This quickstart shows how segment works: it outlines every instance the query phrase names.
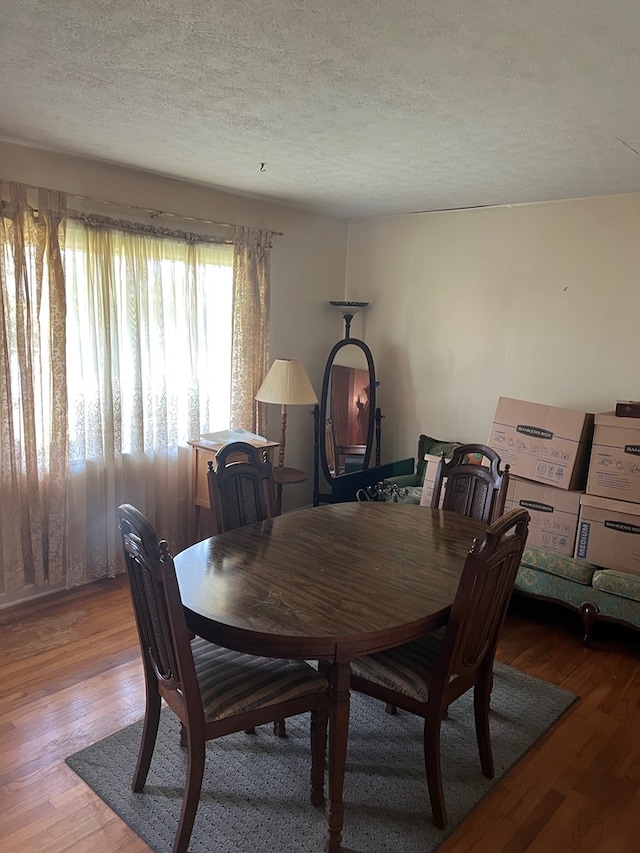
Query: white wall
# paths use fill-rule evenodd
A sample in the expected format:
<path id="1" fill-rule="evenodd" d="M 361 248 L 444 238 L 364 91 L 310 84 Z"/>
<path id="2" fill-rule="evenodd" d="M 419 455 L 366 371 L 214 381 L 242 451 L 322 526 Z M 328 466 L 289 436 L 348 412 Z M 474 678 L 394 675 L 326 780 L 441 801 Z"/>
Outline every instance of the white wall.
<path id="1" fill-rule="evenodd" d="M 290 207 L 232 194 L 131 169 L 0 142 L 0 178 L 120 203 L 133 205 L 226 223 L 246 225 L 284 232 L 284 236 L 275 238 L 272 254 L 271 357 L 300 358 L 306 366 L 316 393 L 320 393 L 326 356 L 331 347 L 341 336 L 341 320 L 327 303 L 329 299 L 343 298 L 347 228 L 346 221 L 314 216 Z M 305 470 L 310 478 L 306 484 L 286 486 L 283 494 L 285 508 L 310 503 L 313 459 L 313 424 L 308 407 L 291 407 L 288 414 L 286 464 Z M 269 438 L 277 440 L 279 436 L 280 412 L 278 407 L 269 406 Z M 172 219 L 162 223 L 168 227 L 198 230 L 197 223 Z M 115 207 L 100 210 L 113 217 L 136 218 L 132 211 Z M 79 206 L 75 199 L 69 199 L 69 207 Z"/>
<path id="2" fill-rule="evenodd" d="M 498 395 L 597 412 L 612 409 L 618 399 L 640 399 L 640 194 L 542 204 L 457 211 L 358 221 L 350 223 L 347 271 L 347 297 L 372 303 L 362 315 L 363 336 L 373 352 L 380 385 L 377 400 L 383 411 L 383 461 L 414 454 L 420 431 L 442 438 L 486 442 Z"/>

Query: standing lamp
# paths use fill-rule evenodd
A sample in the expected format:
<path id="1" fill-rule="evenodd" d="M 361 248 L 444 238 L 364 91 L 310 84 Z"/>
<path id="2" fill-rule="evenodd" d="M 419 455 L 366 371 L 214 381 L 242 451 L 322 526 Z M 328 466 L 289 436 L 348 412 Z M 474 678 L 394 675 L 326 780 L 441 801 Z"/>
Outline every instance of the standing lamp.
<path id="1" fill-rule="evenodd" d="M 288 405 L 312 405 L 317 403 L 317 397 L 302 362 L 294 359 L 275 359 L 255 397 L 256 401 L 281 405 L 281 428 L 278 464 L 274 471 L 274 479 L 277 489 L 276 511 L 280 513 L 282 485 L 286 483 L 304 482 L 306 474 L 296 469 L 289 469 L 284 467 L 287 411 Z"/>
<path id="2" fill-rule="evenodd" d="M 329 302 L 329 304 L 339 310 L 343 315 L 345 326 L 345 339 L 350 337 L 351 322 L 354 315 L 368 306 L 369 302 L 359 301 L 341 301 L 333 300 Z"/>

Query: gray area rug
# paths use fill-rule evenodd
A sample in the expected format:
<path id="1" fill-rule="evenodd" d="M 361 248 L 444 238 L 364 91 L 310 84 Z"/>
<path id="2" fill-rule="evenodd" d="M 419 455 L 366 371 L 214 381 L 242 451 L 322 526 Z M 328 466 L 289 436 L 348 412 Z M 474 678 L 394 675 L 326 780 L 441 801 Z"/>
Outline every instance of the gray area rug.
<path id="1" fill-rule="evenodd" d="M 343 850 L 355 853 L 429 853 L 437 848 L 482 798 L 575 701 L 573 694 L 496 662 L 491 719 L 491 729 L 496 778 L 490 782 L 480 772 L 470 692 L 452 705 L 442 730 L 442 759 L 449 828 L 443 833 L 431 823 L 423 758 L 421 721 L 410 714 L 387 715 L 381 702 L 353 693 L 344 795 L 345 811 Z M 258 728 L 256 735 L 234 734 L 208 743 L 203 790 L 189 850 L 195 853 L 322 853 L 326 826 L 323 811 L 309 804 L 310 770 L 308 715 L 287 720 L 287 739 L 275 738 L 269 725 Z M 186 767 L 185 752 L 179 747 L 177 718 L 166 708 L 162 715 L 159 736 L 144 793 L 134 794 L 130 787 L 140 739 L 141 721 L 67 758 L 67 764 L 156 851 L 171 851 L 181 803 Z"/>

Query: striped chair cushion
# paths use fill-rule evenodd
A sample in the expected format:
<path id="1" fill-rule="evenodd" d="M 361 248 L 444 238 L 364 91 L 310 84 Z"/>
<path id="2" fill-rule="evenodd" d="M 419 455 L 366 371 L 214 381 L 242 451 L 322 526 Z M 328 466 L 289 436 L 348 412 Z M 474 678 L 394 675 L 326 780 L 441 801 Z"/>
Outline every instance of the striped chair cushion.
<path id="1" fill-rule="evenodd" d="M 196 672 L 202 697 L 206 722 L 223 719 L 227 717 L 261 708 L 294 698 L 321 692 L 327 689 L 327 682 L 315 669 L 303 662 L 274 659 L 241 653 L 217 646 L 197 637 L 191 644 Z"/>
<path id="2" fill-rule="evenodd" d="M 419 640 L 393 649 L 354 659 L 351 665 L 352 674 L 382 686 L 406 695 L 421 702 L 428 701 L 429 684 L 445 631 L 444 627 Z"/>

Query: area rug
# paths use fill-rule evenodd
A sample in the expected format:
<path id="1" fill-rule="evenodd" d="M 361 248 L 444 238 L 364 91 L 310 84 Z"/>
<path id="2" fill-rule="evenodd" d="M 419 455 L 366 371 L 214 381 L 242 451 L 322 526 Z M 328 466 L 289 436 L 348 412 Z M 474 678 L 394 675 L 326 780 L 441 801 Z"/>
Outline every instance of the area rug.
<path id="1" fill-rule="evenodd" d="M 344 794 L 345 814 L 342 849 L 351 853 L 428 853 L 434 851 L 510 768 L 546 733 L 577 698 L 564 690 L 496 662 L 491 717 L 491 729 L 496 778 L 488 781 L 481 773 L 474 728 L 472 698 L 470 692 L 452 704 L 442 729 L 442 761 L 449 826 L 443 833 L 431 823 L 423 758 L 421 721 L 410 714 L 387 715 L 381 702 L 353 693 Z M 189 850 L 198 853 L 322 853 L 326 826 L 323 811 L 310 805 L 309 715 L 288 719 L 286 740 L 275 737 L 270 726 L 261 726 L 255 735 L 240 733 L 208 743 L 203 789 Z M 165 708 L 145 791 L 135 795 L 130 788 L 141 732 L 140 721 L 67 758 L 67 764 L 156 851 L 170 851 L 180 810 L 186 767 L 185 753 L 179 746 L 178 722 L 173 714 Z"/>

